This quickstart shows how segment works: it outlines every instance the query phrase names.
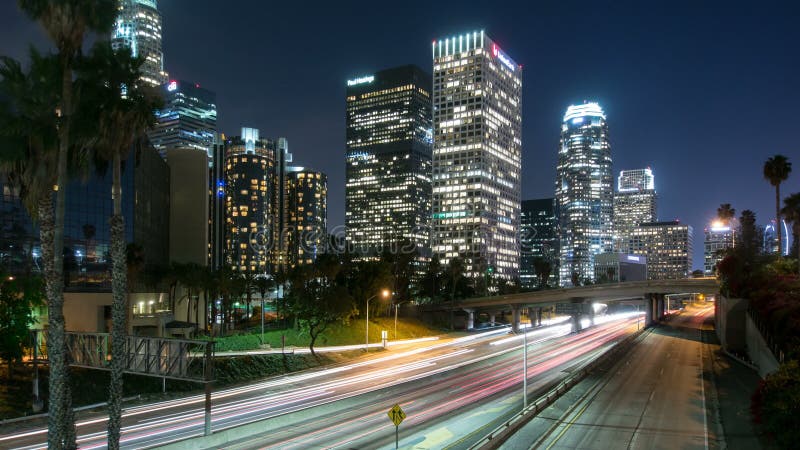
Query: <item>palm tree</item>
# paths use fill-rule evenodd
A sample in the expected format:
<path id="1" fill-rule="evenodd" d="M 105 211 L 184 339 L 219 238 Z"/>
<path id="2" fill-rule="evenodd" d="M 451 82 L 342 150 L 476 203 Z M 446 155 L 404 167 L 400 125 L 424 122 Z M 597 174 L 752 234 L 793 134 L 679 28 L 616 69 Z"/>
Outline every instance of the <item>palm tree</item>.
<path id="1" fill-rule="evenodd" d="M 19 0 L 19 6 L 27 15 L 41 24 L 57 49 L 61 81 L 58 129 L 58 154 L 54 172 L 56 176 L 56 197 L 53 227 L 45 226 L 52 231 L 52 247 L 45 250 L 45 246 L 50 246 L 50 237 L 41 243 L 43 258 L 52 257 L 53 261 L 50 273 L 46 269 L 45 276 L 47 286 L 49 327 L 48 331 L 50 380 L 49 384 L 50 398 L 48 421 L 48 445 L 50 449 L 71 448 L 76 447 L 74 419 L 68 385 L 64 352 L 63 285 L 63 241 L 68 152 L 71 143 L 70 126 L 74 112 L 73 91 L 73 66 L 80 53 L 86 32 L 106 33 L 111 30 L 116 14 L 117 1 L 113 0 Z"/>
<path id="2" fill-rule="evenodd" d="M 30 214 L 38 223 L 48 305 L 49 389 L 48 423 L 49 428 L 48 443 L 50 448 L 75 447 L 75 434 L 65 355 L 62 280 L 63 264 L 56 264 L 56 253 L 60 258 L 63 245 L 55 245 L 56 226 L 54 221 L 53 188 L 56 183 L 59 141 L 57 112 L 60 100 L 60 64 L 54 56 L 43 56 L 31 49 L 31 63 L 28 73 L 23 72 L 19 63 L 9 58 L 0 59 L 0 98 L 5 98 L 0 107 L 0 128 L 2 168 L 10 183 L 18 188 L 24 205 Z"/>
<path id="3" fill-rule="evenodd" d="M 778 253 L 781 256 L 782 235 L 780 197 L 780 184 L 787 179 L 791 171 L 791 164 L 785 156 L 778 154 L 768 159 L 765 163 L 763 169 L 764 178 L 768 180 L 771 185 L 775 187 L 776 225 L 777 231 Z"/>
<path id="4" fill-rule="evenodd" d="M 717 216 L 720 221 L 731 228 L 732 244 L 735 248 L 735 234 L 736 232 L 733 226 L 732 222 L 735 217 L 736 210 L 728 203 L 720 205 L 717 210 Z"/>
<path id="5" fill-rule="evenodd" d="M 786 218 L 786 219 L 792 223 L 793 243 L 793 255 L 798 258 L 798 269 L 800 272 L 800 193 L 795 193 L 784 199 L 784 206 L 781 212 Z"/>
<path id="6" fill-rule="evenodd" d="M 112 353 L 109 392 L 108 444 L 111 449 L 118 449 L 121 421 L 122 377 L 124 371 L 127 300 L 127 270 L 125 228 L 122 212 L 122 161 L 136 144 L 140 145 L 146 130 L 155 123 L 154 110 L 161 105 L 157 98 L 140 85 L 140 69 L 143 59 L 133 57 L 129 48 L 114 51 L 108 42 L 100 42 L 93 47 L 90 56 L 80 63 L 82 93 L 97 109 L 96 135 L 92 151 L 101 159 L 111 162 L 113 211 L 110 220 L 110 240 L 112 264 Z"/>

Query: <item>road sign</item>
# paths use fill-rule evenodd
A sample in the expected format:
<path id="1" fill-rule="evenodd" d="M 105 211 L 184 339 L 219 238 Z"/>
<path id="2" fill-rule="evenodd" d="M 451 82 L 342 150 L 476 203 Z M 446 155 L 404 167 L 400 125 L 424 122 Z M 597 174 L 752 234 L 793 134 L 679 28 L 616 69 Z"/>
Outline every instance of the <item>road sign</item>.
<path id="1" fill-rule="evenodd" d="M 388 415 L 389 417 L 396 426 L 400 426 L 399 425 L 406 417 L 406 415 L 399 405 L 400 404 L 396 404 L 389 410 Z"/>

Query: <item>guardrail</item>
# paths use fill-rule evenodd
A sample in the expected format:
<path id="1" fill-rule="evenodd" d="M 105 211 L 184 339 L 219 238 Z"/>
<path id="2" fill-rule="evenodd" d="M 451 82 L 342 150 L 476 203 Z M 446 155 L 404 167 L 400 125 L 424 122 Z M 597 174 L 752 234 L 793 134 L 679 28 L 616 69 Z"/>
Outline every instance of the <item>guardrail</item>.
<path id="1" fill-rule="evenodd" d="M 496 449 L 530 420 L 581 381 L 596 368 L 632 345 L 634 341 L 646 332 L 650 332 L 653 328 L 645 328 L 622 340 L 580 369 L 574 372 L 527 407 L 510 418 L 493 430 L 482 439 L 470 447 L 470 450 L 487 449 Z"/>

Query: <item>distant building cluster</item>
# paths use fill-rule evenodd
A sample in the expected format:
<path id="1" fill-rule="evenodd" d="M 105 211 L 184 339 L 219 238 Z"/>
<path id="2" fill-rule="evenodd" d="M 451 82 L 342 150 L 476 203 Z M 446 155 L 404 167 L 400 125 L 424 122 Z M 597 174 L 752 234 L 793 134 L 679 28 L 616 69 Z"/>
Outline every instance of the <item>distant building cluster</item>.
<path id="1" fill-rule="evenodd" d="M 569 105 L 561 119 L 553 197 L 522 200 L 522 67 L 482 30 L 432 41 L 430 69 L 407 64 L 352 77 L 345 84 L 345 228 L 342 234 L 347 251 L 357 260 L 376 260 L 385 250 L 413 252 L 417 276 L 423 274 L 429 262 L 437 258 L 442 267 L 461 259 L 468 278 L 477 281 L 488 277 L 529 289 L 603 282 L 684 278 L 691 275 L 693 228 L 677 221 L 658 221 L 655 176 L 651 168 L 620 171 L 614 184 L 608 117 L 598 102 Z M 224 269 L 253 278 L 271 278 L 298 265 L 313 263 L 320 254 L 332 250 L 327 221 L 328 178 L 324 172 L 296 164 L 286 138 L 263 137 L 258 128 L 242 127 L 239 136 L 225 136 L 217 127 L 217 95 L 196 83 L 167 77 L 162 49 L 162 19 L 155 0 L 120 0 L 118 18 L 111 37 L 114 48 L 125 47 L 144 59 L 142 81 L 160 89 L 165 104 L 156 114 L 157 122 L 148 134 L 151 147 L 131 154 L 125 167 L 123 185 L 127 240 L 141 247 L 145 264 L 192 263 L 215 270 Z M 110 173 L 69 185 L 65 239 L 66 289 L 77 292 L 110 292 L 109 257 Z M 19 193 L 0 180 L 0 212 L 4 218 L 0 232 L 0 250 L 3 262 L 41 270 L 36 228 L 19 204 Z M 705 230 L 705 273 L 712 275 L 721 251 L 733 245 L 735 230 L 731 224 L 718 224 Z M 137 301 L 136 312 L 141 315 L 158 310 L 162 297 Z M 774 223 L 763 230 L 765 245 L 774 241 Z"/>

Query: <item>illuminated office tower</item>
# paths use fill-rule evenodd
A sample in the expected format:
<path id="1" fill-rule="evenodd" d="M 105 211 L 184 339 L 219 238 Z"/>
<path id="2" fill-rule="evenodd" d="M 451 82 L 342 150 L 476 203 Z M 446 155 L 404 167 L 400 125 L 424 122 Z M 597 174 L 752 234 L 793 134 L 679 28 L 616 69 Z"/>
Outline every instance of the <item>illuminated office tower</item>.
<path id="1" fill-rule="evenodd" d="M 358 77 L 347 81 L 345 226 L 347 245 L 357 257 L 366 258 L 374 257 L 386 247 L 406 241 L 412 243 L 422 258 L 429 256 L 431 201 L 431 112 L 430 75 L 416 66 L 408 65 L 380 71 L 373 74 Z"/>
<path id="2" fill-rule="evenodd" d="M 678 221 L 666 221 L 662 222 L 652 222 L 640 224 L 633 228 L 630 234 L 628 245 L 632 254 L 646 256 L 647 276 L 649 280 L 681 279 L 688 278 L 692 271 L 693 239 L 693 228 Z"/>
<path id="3" fill-rule="evenodd" d="M 293 166 L 286 169 L 286 188 L 288 201 L 286 226 L 288 233 L 288 258 L 290 266 L 310 264 L 316 261 L 317 256 L 326 251 L 327 233 L 327 176 L 321 172 L 302 167 Z"/>
<path id="4" fill-rule="evenodd" d="M 505 280 L 514 280 L 519 276 L 520 254 L 519 244 L 521 189 L 521 115 L 522 67 L 515 62 L 490 38 L 480 31 L 433 41 L 432 48 L 434 75 L 433 84 L 434 128 L 433 177 L 433 251 L 445 266 L 455 257 L 464 257 L 467 276 L 476 278 L 486 273 Z"/>
<path id="5" fill-rule="evenodd" d="M 594 255 L 611 251 L 613 244 L 613 213 L 612 160 L 606 116 L 599 104 L 593 102 L 569 106 L 563 119 L 558 157 L 555 191 L 556 202 L 559 209 L 560 257 L 560 286 L 571 286 L 575 277 L 581 284 L 585 279 L 594 280 Z"/>
<path id="6" fill-rule="evenodd" d="M 716 265 L 722 260 L 724 251 L 729 248 L 733 247 L 734 241 L 734 229 L 730 223 L 725 223 L 719 220 L 715 220 L 710 226 L 705 228 L 704 253 L 704 274 L 707 276 L 716 276 Z"/>
<path id="7" fill-rule="evenodd" d="M 618 178 L 617 189 L 613 202 L 614 250 L 621 253 L 631 253 L 627 247 L 628 239 L 633 228 L 641 223 L 652 222 L 656 221 L 657 196 L 654 185 L 654 176 L 650 168 L 621 171 Z"/>
<path id="8" fill-rule="evenodd" d="M 111 40 L 112 47 L 116 50 L 122 47 L 129 47 L 133 55 L 144 59 L 141 68 L 141 79 L 153 86 L 160 86 L 167 81 L 168 76 L 164 71 L 162 45 L 162 17 L 157 8 L 157 0 L 120 0 L 117 17 Z"/>
<path id="9" fill-rule="evenodd" d="M 242 128 L 241 136 L 232 138 L 227 144 L 225 173 L 226 241 L 226 259 L 229 266 L 235 272 L 263 275 L 270 273 L 270 254 L 272 246 L 273 217 L 270 210 L 274 181 L 272 177 L 275 165 L 275 141 L 260 138 L 258 129 Z"/>
<path id="10" fill-rule="evenodd" d="M 765 227 L 763 233 L 763 252 L 766 254 L 773 254 L 778 253 L 778 249 L 777 228 L 775 219 L 771 219 L 769 223 Z M 786 256 L 789 254 L 790 244 L 789 239 L 790 231 L 785 220 L 781 220 L 782 226 L 781 238 L 782 242 L 781 249 L 781 255 Z"/>
<path id="11" fill-rule="evenodd" d="M 198 84 L 176 80 L 172 80 L 162 86 L 162 96 L 164 100 L 164 106 L 156 112 L 156 124 L 148 134 L 151 143 L 164 157 L 167 150 L 174 148 L 191 148 L 207 152 L 212 159 L 217 116 L 216 100 L 214 92 L 201 88 Z"/>

